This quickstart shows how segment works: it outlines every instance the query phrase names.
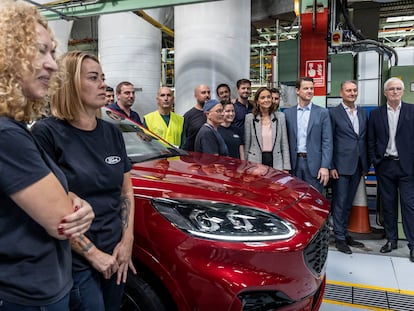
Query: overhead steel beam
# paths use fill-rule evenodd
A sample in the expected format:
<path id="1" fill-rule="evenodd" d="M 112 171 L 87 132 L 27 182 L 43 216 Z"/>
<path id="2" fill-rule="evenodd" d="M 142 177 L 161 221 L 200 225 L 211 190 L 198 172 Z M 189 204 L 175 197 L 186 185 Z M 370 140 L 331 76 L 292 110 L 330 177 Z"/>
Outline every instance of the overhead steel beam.
<path id="1" fill-rule="evenodd" d="M 38 5 L 42 14 L 49 20 L 65 19 L 69 20 L 84 17 L 115 13 L 165 7 L 180 5 L 191 4 L 206 2 L 220 1 L 222 0 L 103 0 L 92 3 L 85 1 L 57 1 L 48 4 Z M 35 0 L 29 2 L 36 4 Z"/>

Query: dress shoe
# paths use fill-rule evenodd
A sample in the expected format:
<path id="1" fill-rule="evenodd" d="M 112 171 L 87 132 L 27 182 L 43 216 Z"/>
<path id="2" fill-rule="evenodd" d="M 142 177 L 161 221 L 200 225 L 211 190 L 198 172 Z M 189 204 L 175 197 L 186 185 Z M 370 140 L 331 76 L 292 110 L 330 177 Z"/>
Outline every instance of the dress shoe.
<path id="1" fill-rule="evenodd" d="M 397 246 L 397 241 L 394 241 L 388 240 L 386 244 L 385 245 L 381 247 L 380 252 L 382 253 L 386 253 L 390 252 L 394 249 L 397 249 L 398 245 Z"/>
<path id="2" fill-rule="evenodd" d="M 353 239 L 351 236 L 347 236 L 346 239 L 346 241 L 347 245 L 358 248 L 362 248 L 366 246 L 362 243 L 354 240 Z"/>
<path id="3" fill-rule="evenodd" d="M 411 249 L 410 252 L 409 258 L 411 262 L 414 262 L 414 249 Z"/>
<path id="4" fill-rule="evenodd" d="M 346 254 L 352 254 L 352 252 L 347 243 L 345 240 L 336 240 L 335 243 L 335 245 L 338 251 L 342 252 Z"/>

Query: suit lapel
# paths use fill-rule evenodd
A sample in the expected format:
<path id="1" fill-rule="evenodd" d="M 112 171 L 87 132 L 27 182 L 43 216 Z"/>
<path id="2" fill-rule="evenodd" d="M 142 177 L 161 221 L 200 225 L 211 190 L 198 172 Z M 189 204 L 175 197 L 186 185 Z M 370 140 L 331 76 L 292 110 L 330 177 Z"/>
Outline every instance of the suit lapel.
<path id="1" fill-rule="evenodd" d="M 352 132 L 353 133 L 357 136 L 357 135 L 354 130 L 352 123 L 347 112 L 343 106 L 344 105 L 340 104 L 340 108 L 339 111 L 341 116 L 345 121 L 348 125 Z M 360 119 L 360 115 L 358 112 L 357 116 L 358 116 L 359 123 L 361 123 Z"/>
<path id="2" fill-rule="evenodd" d="M 275 113 L 274 112 L 271 116 L 271 121 L 272 121 L 271 125 L 272 129 L 272 137 L 273 141 L 272 150 L 273 152 L 276 143 L 277 135 L 278 120 Z"/>
<path id="3" fill-rule="evenodd" d="M 316 105 L 312 104 L 312 109 L 311 107 L 310 114 L 307 129 L 307 137 L 309 137 L 310 132 L 312 128 L 313 124 L 315 121 L 317 117 L 316 118 L 317 111 L 317 107 L 315 110 L 315 106 Z"/>
<path id="4" fill-rule="evenodd" d="M 295 106 L 293 110 L 292 111 L 293 117 L 291 119 L 292 124 L 293 122 L 293 127 L 292 127 L 294 134 L 295 140 L 297 136 L 298 123 L 297 125 L 297 112 L 298 106 Z"/>
<path id="5" fill-rule="evenodd" d="M 359 105 L 357 112 L 358 119 L 359 125 L 359 134 L 363 133 L 366 129 L 366 123 L 364 121 L 364 114 L 361 112 L 363 111 Z"/>
<path id="6" fill-rule="evenodd" d="M 259 145 L 261 151 L 262 149 L 263 151 L 262 141 L 261 136 L 262 138 L 262 121 L 260 115 L 259 115 L 253 119 L 253 124 L 255 128 L 255 131 L 256 139 Z M 255 119 L 258 119 L 259 121 L 260 122 L 256 122 Z"/>
<path id="7" fill-rule="evenodd" d="M 402 102 L 401 105 L 401 107 L 398 120 L 396 132 L 398 132 L 400 129 L 402 123 L 403 125 L 404 121 L 405 120 L 403 120 L 406 115 L 405 110 L 405 106 Z"/>
<path id="8" fill-rule="evenodd" d="M 382 120 L 381 124 L 382 124 L 385 130 L 387 137 L 389 137 L 389 128 L 387 112 L 387 106 L 386 104 L 382 106 L 381 105 L 380 113 Z"/>

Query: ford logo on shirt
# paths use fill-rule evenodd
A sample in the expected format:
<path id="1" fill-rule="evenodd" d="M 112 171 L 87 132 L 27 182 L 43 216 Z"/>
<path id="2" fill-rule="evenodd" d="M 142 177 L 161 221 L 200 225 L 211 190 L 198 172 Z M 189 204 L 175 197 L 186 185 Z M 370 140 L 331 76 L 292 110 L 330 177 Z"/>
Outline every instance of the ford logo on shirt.
<path id="1" fill-rule="evenodd" d="M 111 164 L 111 165 L 119 163 L 121 160 L 122 159 L 118 156 L 110 156 L 106 158 L 105 157 L 105 161 L 107 164 Z"/>

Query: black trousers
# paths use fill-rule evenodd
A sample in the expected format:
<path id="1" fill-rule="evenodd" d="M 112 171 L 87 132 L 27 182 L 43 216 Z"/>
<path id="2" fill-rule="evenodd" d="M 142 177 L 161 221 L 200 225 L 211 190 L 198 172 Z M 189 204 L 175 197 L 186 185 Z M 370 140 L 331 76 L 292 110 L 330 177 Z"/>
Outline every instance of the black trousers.
<path id="1" fill-rule="evenodd" d="M 272 152 L 262 152 L 262 164 L 272 167 L 273 167 L 273 156 Z"/>
<path id="2" fill-rule="evenodd" d="M 408 241 L 408 245 L 410 249 L 414 249 L 414 176 L 410 176 L 404 173 L 401 166 L 402 164 L 399 160 L 385 159 L 375 168 L 378 181 L 378 187 L 383 205 L 384 223 L 384 227 L 387 240 L 398 240 L 398 197 L 400 201 L 402 222 L 405 235 Z M 412 165 L 410 162 L 408 165 Z"/>

